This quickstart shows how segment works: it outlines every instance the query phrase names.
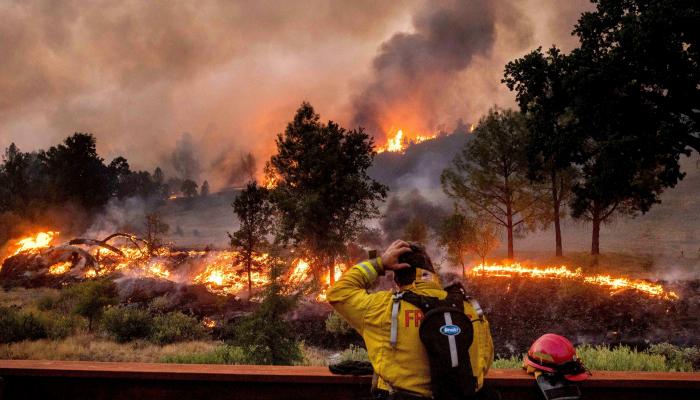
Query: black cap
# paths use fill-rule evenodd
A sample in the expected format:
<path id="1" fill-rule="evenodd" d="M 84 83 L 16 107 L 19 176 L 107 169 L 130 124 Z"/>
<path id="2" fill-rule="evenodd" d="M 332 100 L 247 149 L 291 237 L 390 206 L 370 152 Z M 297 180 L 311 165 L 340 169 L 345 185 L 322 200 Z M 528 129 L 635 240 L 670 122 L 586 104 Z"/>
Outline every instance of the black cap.
<path id="1" fill-rule="evenodd" d="M 416 273 L 416 269 L 418 268 L 432 272 L 434 272 L 434 267 L 422 244 L 414 242 L 409 242 L 411 250 L 399 256 L 399 263 L 406 263 L 410 265 L 410 268 L 406 268 L 394 271 L 394 279 L 398 284 L 402 286 L 410 284 L 415 281 Z"/>

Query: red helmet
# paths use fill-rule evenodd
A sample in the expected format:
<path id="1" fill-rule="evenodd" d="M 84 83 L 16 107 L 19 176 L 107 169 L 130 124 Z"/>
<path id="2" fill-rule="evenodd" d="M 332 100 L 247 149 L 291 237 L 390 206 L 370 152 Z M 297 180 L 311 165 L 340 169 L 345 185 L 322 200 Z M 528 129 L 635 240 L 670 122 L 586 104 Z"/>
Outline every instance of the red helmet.
<path id="1" fill-rule="evenodd" d="M 542 371 L 560 374 L 566 379 L 570 381 L 581 381 L 588 378 L 589 373 L 577 357 L 575 349 L 569 340 L 562 336 L 554 334 L 548 333 L 535 340 L 531 346 L 525 359 L 524 363 Z"/>

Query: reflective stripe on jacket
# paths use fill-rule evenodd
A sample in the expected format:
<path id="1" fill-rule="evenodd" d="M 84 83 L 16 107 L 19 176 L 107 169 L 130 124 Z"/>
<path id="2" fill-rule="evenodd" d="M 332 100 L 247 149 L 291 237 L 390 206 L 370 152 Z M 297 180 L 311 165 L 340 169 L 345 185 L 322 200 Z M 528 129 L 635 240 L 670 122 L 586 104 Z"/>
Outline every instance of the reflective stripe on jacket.
<path id="1" fill-rule="evenodd" d="M 391 347 L 390 341 L 392 298 L 393 293 L 386 291 L 368 293 L 368 289 L 384 271 L 380 257 L 356 264 L 345 273 L 328 291 L 328 300 L 333 307 L 364 339 L 370 360 L 378 377 L 378 388 L 385 390 L 403 390 L 427 397 L 431 397 L 429 364 L 428 357 L 419 337 L 419 328 L 422 315 L 421 310 L 406 301 L 401 302 L 397 320 L 398 334 L 396 349 Z M 479 319 L 472 303 L 464 301 L 464 311 L 474 323 L 474 340 L 479 342 L 470 348 L 470 357 L 479 388 L 483 386 L 483 378 L 493 361 L 493 345 L 488 323 L 485 317 Z M 444 299 L 447 294 L 436 280 L 422 280 L 418 272 L 416 283 L 401 288 L 401 290 L 409 290 L 421 295 Z"/>

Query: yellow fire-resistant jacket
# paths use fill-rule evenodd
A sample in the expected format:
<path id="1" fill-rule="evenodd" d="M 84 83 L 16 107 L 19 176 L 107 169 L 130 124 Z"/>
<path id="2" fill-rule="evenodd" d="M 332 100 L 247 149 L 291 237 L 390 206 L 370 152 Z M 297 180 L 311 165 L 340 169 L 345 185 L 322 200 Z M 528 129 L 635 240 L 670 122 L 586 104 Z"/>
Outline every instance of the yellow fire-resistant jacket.
<path id="1" fill-rule="evenodd" d="M 385 274 L 380 257 L 357 264 L 347 271 L 328 291 L 328 300 L 333 307 L 364 339 L 370 360 L 378 377 L 377 385 L 378 389 L 408 391 L 424 397 L 431 397 L 430 374 L 428 357 L 419 337 L 419 328 L 422 315 L 420 309 L 405 301 L 401 301 L 398 317 L 398 334 L 396 347 L 392 348 L 390 341 L 392 298 L 393 293 L 386 290 L 368 294 L 367 290 L 379 276 Z M 477 378 L 479 389 L 483 384 L 483 378 L 493 362 L 493 345 L 488 322 L 485 317 L 479 319 L 473 304 L 464 301 L 464 310 L 473 322 L 475 344 L 470 349 L 470 357 L 474 373 Z M 418 268 L 416 283 L 401 288 L 401 290 L 409 290 L 421 295 L 443 299 L 448 295 L 441 287 L 436 275 Z"/>

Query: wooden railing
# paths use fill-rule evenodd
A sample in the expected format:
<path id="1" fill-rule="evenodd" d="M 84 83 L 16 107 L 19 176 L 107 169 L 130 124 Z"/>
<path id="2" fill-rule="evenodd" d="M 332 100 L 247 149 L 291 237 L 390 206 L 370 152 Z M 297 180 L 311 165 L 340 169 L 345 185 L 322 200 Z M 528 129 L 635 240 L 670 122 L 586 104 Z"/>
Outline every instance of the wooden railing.
<path id="1" fill-rule="evenodd" d="M 89 400 L 118 399 L 130 400 L 193 399 L 213 400 L 220 399 L 367 399 L 372 378 L 366 376 L 358 377 L 333 375 L 324 367 L 285 367 L 271 366 L 123 363 L 18 360 L 0 360 L 0 400 L 49 399 L 85 399 Z M 700 373 L 594 372 L 592 377 L 580 385 L 586 399 L 700 399 Z M 532 377 L 519 370 L 492 370 L 487 376 L 486 385 L 500 392 L 503 399 L 542 399 Z"/>

